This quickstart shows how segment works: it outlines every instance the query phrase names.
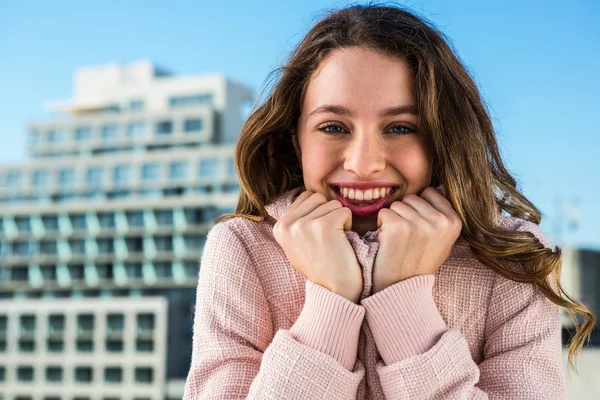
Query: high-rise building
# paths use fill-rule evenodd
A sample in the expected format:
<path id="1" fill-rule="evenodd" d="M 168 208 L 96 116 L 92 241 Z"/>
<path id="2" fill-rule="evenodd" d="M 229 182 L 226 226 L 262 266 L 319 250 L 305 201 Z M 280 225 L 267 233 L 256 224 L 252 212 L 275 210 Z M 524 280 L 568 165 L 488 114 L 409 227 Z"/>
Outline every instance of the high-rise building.
<path id="1" fill-rule="evenodd" d="M 253 98 L 252 90 L 219 74 L 187 77 L 173 76 L 146 61 L 125 65 L 112 65 L 77 69 L 74 78 L 74 91 L 72 100 L 50 103 L 50 109 L 64 113 L 62 118 L 28 124 L 29 160 L 20 165 L 0 166 L 0 399 L 62 399 L 119 400 L 181 398 L 191 358 L 193 312 L 200 258 L 206 235 L 218 215 L 234 210 L 239 191 L 232 155 L 243 120 L 243 110 Z"/>

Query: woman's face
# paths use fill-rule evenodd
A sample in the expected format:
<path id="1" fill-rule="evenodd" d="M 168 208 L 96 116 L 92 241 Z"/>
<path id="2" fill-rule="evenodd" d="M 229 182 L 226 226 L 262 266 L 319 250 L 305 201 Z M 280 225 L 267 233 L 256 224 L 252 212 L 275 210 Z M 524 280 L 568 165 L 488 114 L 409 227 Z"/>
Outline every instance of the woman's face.
<path id="1" fill-rule="evenodd" d="M 352 230 L 362 235 L 377 228 L 377 211 L 408 194 L 420 194 L 431 182 L 432 168 L 425 141 L 418 131 L 419 125 L 412 82 L 413 76 L 404 60 L 396 59 L 365 48 L 345 48 L 336 50 L 323 60 L 311 78 L 306 92 L 297 126 L 297 139 L 294 144 L 302 166 L 305 188 L 310 191 L 322 193 L 329 200 L 340 200 L 336 187 L 356 188 L 356 183 L 366 183 L 368 187 L 381 187 L 388 184 L 398 188 L 389 194 L 384 204 L 367 215 L 357 209 L 361 206 L 353 206 Z"/>

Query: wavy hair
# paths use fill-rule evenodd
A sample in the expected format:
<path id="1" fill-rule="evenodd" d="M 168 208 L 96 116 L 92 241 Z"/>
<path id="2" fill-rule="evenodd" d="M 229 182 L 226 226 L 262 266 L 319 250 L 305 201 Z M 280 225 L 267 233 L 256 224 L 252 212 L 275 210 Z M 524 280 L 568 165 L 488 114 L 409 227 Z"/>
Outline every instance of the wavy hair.
<path id="1" fill-rule="evenodd" d="M 301 170 L 292 140 L 310 78 L 323 59 L 335 49 L 354 47 L 366 48 L 406 60 L 413 74 L 420 127 L 433 156 L 433 173 L 431 187 L 444 184 L 450 202 L 464 224 L 461 234 L 478 260 L 497 273 L 511 280 L 536 285 L 550 301 L 568 310 L 577 330 L 571 341 L 568 360 L 570 367 L 578 371 L 573 361 L 590 335 L 595 323 L 595 315 L 582 304 L 567 294 L 560 284 L 561 248 L 546 248 L 533 233 L 504 229 L 495 223 L 498 215 L 503 211 L 515 217 L 540 225 L 542 213 L 516 188 L 516 182 L 503 164 L 488 110 L 472 77 L 451 48 L 446 37 L 427 20 L 399 7 L 369 4 L 352 6 L 331 11 L 313 26 L 292 52 L 286 64 L 272 71 L 267 81 L 279 72 L 277 82 L 264 87 L 242 128 L 235 150 L 234 163 L 240 186 L 240 195 L 235 213 L 221 215 L 215 222 L 240 217 L 255 221 L 271 220 L 264 206 L 283 193 L 304 184 Z M 583 315 L 586 321 L 580 325 L 575 313 Z"/>

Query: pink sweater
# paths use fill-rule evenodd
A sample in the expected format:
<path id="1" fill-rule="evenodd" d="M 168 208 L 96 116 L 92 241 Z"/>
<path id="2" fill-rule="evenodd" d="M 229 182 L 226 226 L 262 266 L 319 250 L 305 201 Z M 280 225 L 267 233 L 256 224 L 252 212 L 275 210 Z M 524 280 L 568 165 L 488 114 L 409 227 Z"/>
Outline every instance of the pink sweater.
<path id="1" fill-rule="evenodd" d="M 449 258 L 434 275 L 419 275 L 397 283 L 373 295 L 371 273 L 378 246 L 376 230 L 361 238 L 354 230 L 346 232 L 363 272 L 364 288 L 358 305 L 308 280 L 291 265 L 272 234 L 272 224 L 236 218 L 216 225 L 209 232 L 202 256 L 195 313 L 192 362 L 185 386 L 185 399 L 459 399 L 566 399 L 558 306 L 546 299 L 539 289 L 503 278 L 478 262 L 462 237 L 457 241 Z M 513 230 L 533 232 L 547 248 L 550 244 L 536 224 L 520 219 L 501 216 L 499 222 Z M 285 212 L 297 195 L 306 189 L 302 187 L 285 193 L 266 207 L 275 220 Z"/>

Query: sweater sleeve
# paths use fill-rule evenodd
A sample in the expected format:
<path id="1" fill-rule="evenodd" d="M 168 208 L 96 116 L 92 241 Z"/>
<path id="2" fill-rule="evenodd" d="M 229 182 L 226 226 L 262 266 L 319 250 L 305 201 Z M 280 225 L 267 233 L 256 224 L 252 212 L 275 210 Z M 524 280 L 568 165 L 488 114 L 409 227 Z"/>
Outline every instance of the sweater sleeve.
<path id="1" fill-rule="evenodd" d="M 280 329 L 275 333 L 269 304 L 248 250 L 232 228 L 220 222 L 209 231 L 202 255 L 195 308 L 192 359 L 184 390 L 184 399 L 286 399 L 295 398 L 318 399 L 354 399 L 365 372 L 363 365 L 359 362 L 355 371 L 350 371 L 355 365 L 359 331 L 365 313 L 364 308 L 314 283 L 307 281 L 305 304 L 299 317 L 289 330 Z"/>
<path id="2" fill-rule="evenodd" d="M 419 275 L 397 283 L 363 300 L 367 321 L 383 360 L 375 365 L 385 396 L 389 399 L 436 398 L 503 399 L 566 399 L 565 382 L 562 360 L 561 330 L 559 307 L 546 298 L 538 287 L 510 280 L 498 275 L 493 288 L 488 308 L 485 332 L 484 359 L 478 366 L 472 359 L 466 339 L 458 329 L 446 327 L 431 294 L 435 275 Z M 548 243 L 536 224 L 526 225 L 544 244 Z"/>

